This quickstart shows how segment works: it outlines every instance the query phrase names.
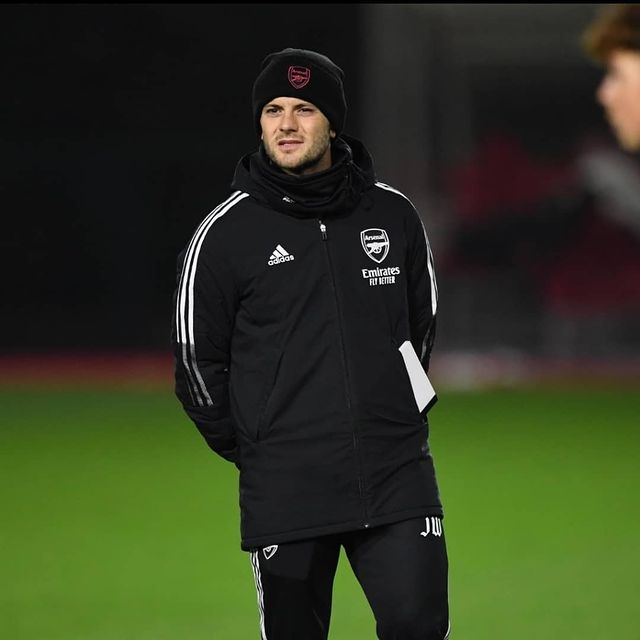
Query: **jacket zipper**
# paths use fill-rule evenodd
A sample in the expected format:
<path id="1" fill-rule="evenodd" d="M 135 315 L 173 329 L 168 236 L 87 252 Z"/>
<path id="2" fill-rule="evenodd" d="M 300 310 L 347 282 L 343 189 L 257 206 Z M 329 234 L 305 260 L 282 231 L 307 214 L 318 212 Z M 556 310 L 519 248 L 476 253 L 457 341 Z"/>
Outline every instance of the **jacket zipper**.
<path id="1" fill-rule="evenodd" d="M 331 257 L 328 246 L 326 242 L 328 239 L 327 228 L 322 220 L 318 220 L 327 259 L 338 322 L 340 341 L 340 347 L 342 363 L 344 372 L 344 377 L 346 397 L 346 402 L 352 426 L 353 443 L 358 469 L 358 475 L 357 475 L 359 494 L 362 502 L 364 518 L 363 523 L 364 528 L 369 528 L 368 513 L 364 492 L 364 487 L 362 473 L 362 462 L 360 456 L 357 428 L 353 419 L 352 411 L 349 372 L 347 363 L 344 332 L 342 322 L 342 317 L 337 293 L 337 289 Z"/>

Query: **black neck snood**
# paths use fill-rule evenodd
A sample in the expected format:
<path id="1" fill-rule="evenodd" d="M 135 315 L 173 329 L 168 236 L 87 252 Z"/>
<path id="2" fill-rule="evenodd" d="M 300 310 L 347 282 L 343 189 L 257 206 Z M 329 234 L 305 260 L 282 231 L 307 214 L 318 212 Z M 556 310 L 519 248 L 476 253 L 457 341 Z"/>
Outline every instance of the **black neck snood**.
<path id="1" fill-rule="evenodd" d="M 287 174 L 273 164 L 266 154 L 262 145 L 249 159 L 249 173 L 252 180 L 259 188 L 268 202 L 275 209 L 299 217 L 325 217 L 352 210 L 357 204 L 364 190 L 369 186 L 367 176 L 354 162 L 351 148 L 344 139 L 338 138 L 332 142 L 332 166 L 325 171 L 301 176 Z"/>

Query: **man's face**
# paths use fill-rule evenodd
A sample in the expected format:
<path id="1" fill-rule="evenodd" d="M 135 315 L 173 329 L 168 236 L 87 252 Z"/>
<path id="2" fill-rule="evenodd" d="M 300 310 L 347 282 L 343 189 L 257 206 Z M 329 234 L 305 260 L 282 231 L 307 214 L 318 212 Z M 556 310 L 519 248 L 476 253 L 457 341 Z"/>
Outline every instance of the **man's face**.
<path id="1" fill-rule="evenodd" d="M 607 72 L 597 91 L 597 99 L 604 107 L 609 121 L 621 146 L 625 149 L 631 151 L 640 150 L 640 53 L 636 52 L 619 50 L 612 53 L 607 60 Z"/>
<path id="2" fill-rule="evenodd" d="M 330 147 L 331 139 L 335 137 L 335 133 L 330 127 L 329 121 L 319 109 L 311 103 L 293 97 L 280 97 L 272 100 L 263 107 L 260 120 L 262 131 L 262 141 L 266 152 L 270 159 L 285 172 L 294 175 L 303 175 L 326 170 L 331 166 L 331 152 Z"/>

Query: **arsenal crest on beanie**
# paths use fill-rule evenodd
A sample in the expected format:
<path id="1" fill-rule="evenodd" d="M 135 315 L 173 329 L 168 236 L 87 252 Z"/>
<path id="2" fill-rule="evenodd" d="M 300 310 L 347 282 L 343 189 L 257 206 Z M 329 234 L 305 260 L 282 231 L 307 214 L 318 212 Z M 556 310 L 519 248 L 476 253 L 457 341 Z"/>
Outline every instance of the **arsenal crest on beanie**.
<path id="1" fill-rule="evenodd" d="M 333 130 L 339 135 L 344 127 L 347 109 L 343 85 L 344 71 L 324 55 L 310 50 L 287 48 L 281 51 L 269 54 L 262 62 L 261 70 L 253 85 L 252 98 L 253 113 L 257 132 L 261 133 L 260 119 L 263 107 L 271 100 L 278 97 L 297 97 L 313 104 L 320 109 L 329 121 Z"/>

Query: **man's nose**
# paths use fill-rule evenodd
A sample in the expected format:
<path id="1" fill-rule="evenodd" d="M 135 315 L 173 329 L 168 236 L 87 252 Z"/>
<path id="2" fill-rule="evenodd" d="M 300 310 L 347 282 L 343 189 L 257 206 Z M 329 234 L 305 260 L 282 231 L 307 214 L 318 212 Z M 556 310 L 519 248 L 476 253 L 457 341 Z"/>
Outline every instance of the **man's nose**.
<path id="1" fill-rule="evenodd" d="M 289 131 L 297 129 L 297 120 L 293 112 L 284 111 L 281 118 L 280 125 L 280 129 Z"/>

